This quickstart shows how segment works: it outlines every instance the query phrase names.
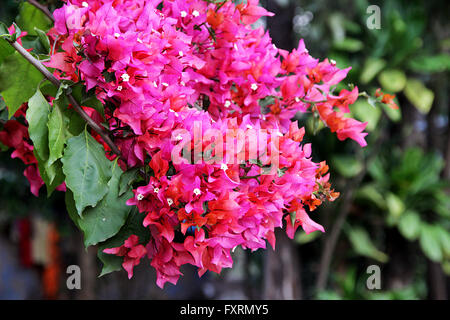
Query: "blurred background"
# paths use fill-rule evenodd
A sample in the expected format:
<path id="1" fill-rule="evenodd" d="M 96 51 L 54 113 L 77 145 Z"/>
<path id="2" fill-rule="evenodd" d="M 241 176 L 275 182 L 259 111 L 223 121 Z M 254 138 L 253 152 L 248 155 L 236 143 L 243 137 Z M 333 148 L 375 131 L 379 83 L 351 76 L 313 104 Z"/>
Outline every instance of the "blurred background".
<path id="1" fill-rule="evenodd" d="M 300 117 L 300 124 L 306 127 L 308 140 L 312 142 L 315 161 L 328 159 L 335 189 L 341 193 L 339 200 L 319 208 L 314 218 L 326 228 L 326 234 L 315 232 L 309 235 L 299 230 L 294 240 L 287 239 L 282 230 L 277 235 L 277 250 L 262 250 L 252 253 L 237 249 L 234 254 L 235 266 L 219 275 L 208 273 L 199 279 L 194 268 L 183 268 L 184 275 L 176 286 L 168 284 L 163 291 L 156 286 L 154 270 L 145 262 L 137 267 L 133 279 L 128 280 L 124 270 L 98 278 L 101 267 L 94 248 L 84 249 L 81 236 L 65 212 L 64 195 L 56 192 L 47 200 L 44 194 L 39 198 L 33 197 L 23 173 L 24 167 L 20 161 L 11 158 L 11 151 L 0 144 L 0 193 L 0 299 L 326 299 L 448 299 L 450 287 L 450 136 L 449 109 L 450 30 L 449 21 L 450 5 L 449 1 L 388 0 L 384 1 L 345 0 L 267 0 L 260 3 L 276 15 L 260 22 L 267 28 L 277 47 L 290 50 L 296 47 L 302 37 L 312 57 L 334 59 L 340 68 L 353 67 L 346 81 L 373 95 L 377 88 L 396 95 L 395 101 L 401 109 L 395 110 L 377 104 L 374 108 L 367 99 L 360 99 L 350 109 L 356 119 L 368 122 L 368 147 L 362 149 L 352 141 L 341 142 L 327 130 Z M 0 20 L 10 25 L 20 13 L 20 0 L 0 0 Z M 68 290 L 66 268 L 74 264 L 81 267 L 81 290 Z M 5 118 L 5 105 L 0 97 L 0 117 Z M 40 1 L 53 8 L 61 4 L 56 1 Z M 368 279 L 376 288 L 367 288 Z M 372 279 L 379 274 L 380 283 Z"/>

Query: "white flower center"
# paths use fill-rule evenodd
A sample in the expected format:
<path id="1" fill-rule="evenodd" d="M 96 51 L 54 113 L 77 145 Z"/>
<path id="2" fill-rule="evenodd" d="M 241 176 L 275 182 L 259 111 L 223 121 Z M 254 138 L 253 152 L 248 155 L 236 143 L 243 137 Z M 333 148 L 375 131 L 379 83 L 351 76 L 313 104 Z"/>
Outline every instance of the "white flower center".
<path id="1" fill-rule="evenodd" d="M 121 75 L 121 77 L 124 82 L 128 82 L 130 80 L 130 76 L 126 73 L 125 73 Z"/>
<path id="2" fill-rule="evenodd" d="M 202 194 L 201 193 L 200 189 L 196 188 L 193 190 L 193 193 L 198 196 L 198 195 Z"/>
<path id="3" fill-rule="evenodd" d="M 251 85 L 251 89 L 254 91 L 256 91 L 258 88 L 258 84 L 254 83 Z"/>
<path id="4" fill-rule="evenodd" d="M 118 33 L 114 33 L 114 37 L 117 38 L 121 37 L 120 36 L 120 34 Z"/>
<path id="5" fill-rule="evenodd" d="M 222 163 L 221 166 L 221 170 L 227 170 L 228 168 L 228 166 L 226 164 Z"/>
<path id="6" fill-rule="evenodd" d="M 187 16 L 187 12 L 185 11 L 181 11 L 180 14 L 182 18 L 183 16 L 183 18 Z"/>
<path id="7" fill-rule="evenodd" d="M 117 88 L 117 91 L 122 91 L 123 88 L 120 84 Z"/>
<path id="8" fill-rule="evenodd" d="M 167 202 L 170 207 L 173 203 L 173 200 L 171 198 L 167 198 Z"/>
<path id="9" fill-rule="evenodd" d="M 85 8 L 89 7 L 88 3 L 86 2 L 82 2 L 82 7 L 86 7 Z"/>
<path id="10" fill-rule="evenodd" d="M 192 15 L 195 17 L 197 17 L 201 14 L 196 10 L 195 9 L 192 13 Z"/>
<path id="11" fill-rule="evenodd" d="M 140 201 L 144 199 L 144 195 L 140 194 L 137 195 L 137 200 Z"/>
<path id="12" fill-rule="evenodd" d="M 227 108 L 231 106 L 231 101 L 230 100 L 226 100 L 224 106 Z"/>
<path id="13" fill-rule="evenodd" d="M 154 189 L 154 193 L 158 194 L 159 192 L 159 188 L 155 187 Z"/>

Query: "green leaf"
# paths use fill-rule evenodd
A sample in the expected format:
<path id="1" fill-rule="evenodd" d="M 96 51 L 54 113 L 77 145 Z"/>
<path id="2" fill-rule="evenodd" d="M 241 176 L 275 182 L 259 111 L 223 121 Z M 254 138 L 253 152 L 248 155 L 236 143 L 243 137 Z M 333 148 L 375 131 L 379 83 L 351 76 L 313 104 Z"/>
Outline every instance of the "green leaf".
<path id="1" fill-rule="evenodd" d="M 7 36 L 9 35 L 9 31 L 7 26 L 2 22 L 0 22 L 0 36 Z"/>
<path id="2" fill-rule="evenodd" d="M 138 212 L 135 206 L 129 215 L 127 220 L 124 226 L 120 230 L 118 234 L 104 242 L 98 245 L 98 257 L 104 264 L 101 272 L 100 277 L 107 274 L 121 269 L 121 265 L 123 261 L 123 257 L 119 257 L 114 255 L 102 253 L 105 248 L 112 248 L 116 247 L 121 246 L 128 237 L 133 234 L 138 236 L 140 243 L 144 244 L 148 242 L 150 237 L 149 230 L 143 226 L 143 220 L 145 215 Z"/>
<path id="3" fill-rule="evenodd" d="M 47 124 L 50 112 L 50 105 L 42 94 L 39 88 L 34 95 L 30 99 L 28 103 L 28 108 L 26 114 L 26 119 L 29 125 L 28 129 L 30 137 L 33 142 L 34 148 L 34 152 L 42 159 L 47 159 L 49 155 L 48 134 L 48 129 Z"/>
<path id="4" fill-rule="evenodd" d="M 360 79 L 361 83 L 366 84 L 370 82 L 385 66 L 386 65 L 386 61 L 382 60 L 383 59 L 369 57 L 365 62 L 363 69 L 360 75 Z"/>
<path id="5" fill-rule="evenodd" d="M 49 116 L 48 125 L 47 123 L 49 140 L 48 141 L 50 154 L 49 155 L 49 163 L 50 165 L 62 157 L 63 152 L 65 144 L 69 136 L 68 129 L 70 121 L 65 115 L 64 112 L 68 105 L 67 99 L 62 95 L 53 101 L 53 107 L 51 112 Z"/>
<path id="6" fill-rule="evenodd" d="M 384 199 L 380 192 L 377 189 L 374 184 L 367 184 L 357 190 L 355 196 L 356 199 L 362 199 L 370 201 L 379 207 L 380 209 L 385 210 L 386 208 L 386 204 Z"/>
<path id="7" fill-rule="evenodd" d="M 420 237 L 420 245 L 425 255 L 431 260 L 435 262 L 440 262 L 443 257 L 442 253 L 440 240 L 440 236 L 436 230 L 433 226 L 427 224 L 423 224 L 421 228 Z"/>
<path id="8" fill-rule="evenodd" d="M 372 107 L 366 100 L 358 99 L 350 108 L 352 113 L 357 120 L 364 122 L 368 122 L 366 129 L 369 131 L 373 131 L 376 127 L 378 123 L 381 116 L 381 110 L 376 107 Z"/>
<path id="9" fill-rule="evenodd" d="M 415 79 L 408 79 L 406 86 L 404 90 L 405 95 L 408 99 L 421 113 L 426 114 L 430 111 L 432 105 L 434 100 L 434 92 L 425 87 L 423 83 L 419 80 Z"/>
<path id="10" fill-rule="evenodd" d="M 27 2 L 23 2 L 22 6 L 20 7 L 20 11 L 17 19 L 17 23 L 21 28 L 22 30 L 26 31 L 31 35 L 37 35 L 37 31 L 34 29 L 37 28 L 45 31 L 49 30 L 52 25 L 52 23 L 48 17 L 41 11 L 32 5 Z"/>
<path id="11" fill-rule="evenodd" d="M 376 260 L 382 263 L 386 263 L 388 260 L 388 256 L 384 253 L 377 249 L 371 240 L 367 232 L 363 228 L 357 227 L 348 227 L 344 229 L 352 245 L 354 250 L 359 254 Z"/>
<path id="12" fill-rule="evenodd" d="M 26 49 L 32 49 L 32 52 L 37 55 L 47 55 L 49 51 L 45 48 L 41 42 L 40 38 L 37 36 L 31 35 L 27 35 L 23 37 L 22 38 L 22 46 Z"/>
<path id="13" fill-rule="evenodd" d="M 5 59 L 0 67 L 0 93 L 3 97 L 8 107 L 9 115 L 10 119 L 25 101 L 26 102 L 34 93 L 39 83 L 43 77 L 41 73 L 18 53 L 16 52 L 5 58 Z"/>
<path id="14" fill-rule="evenodd" d="M 119 190 L 118 196 L 122 196 L 123 194 L 129 190 L 132 184 L 136 179 L 138 175 L 139 170 L 138 168 L 134 168 L 124 172 L 120 179 Z"/>
<path id="15" fill-rule="evenodd" d="M 48 37 L 46 33 L 42 30 L 36 27 L 33 29 L 36 31 L 37 35 L 39 38 L 40 42 L 45 49 L 47 54 L 50 52 L 50 42 Z"/>
<path id="16" fill-rule="evenodd" d="M 0 64 L 4 61 L 6 57 L 7 57 L 15 52 L 14 48 L 4 39 L 2 38 L 0 38 Z"/>
<path id="17" fill-rule="evenodd" d="M 435 231 L 438 235 L 441 245 L 443 251 L 446 256 L 450 257 L 450 233 L 442 227 L 438 225 L 436 226 L 435 227 Z"/>
<path id="18" fill-rule="evenodd" d="M 94 109 L 104 118 L 105 118 L 104 107 L 102 103 L 98 100 L 95 94 L 90 91 L 86 93 L 86 88 L 82 83 L 78 83 L 70 87 L 71 91 L 71 94 L 80 105 L 80 106 L 89 107 Z"/>
<path id="19" fill-rule="evenodd" d="M 442 72 L 450 70 L 450 54 L 446 53 L 436 55 L 428 56 L 422 56 L 416 57 L 410 60 L 409 61 L 409 67 L 414 71 L 427 73 Z"/>
<path id="20" fill-rule="evenodd" d="M 68 214 L 71 219 L 75 224 L 77 228 L 81 230 L 79 223 L 81 219 L 79 215 L 78 214 L 75 204 L 74 196 L 71 190 L 67 189 L 65 193 L 65 203 Z"/>
<path id="21" fill-rule="evenodd" d="M 29 125 L 29 131 L 30 137 L 33 142 L 34 147 L 33 151 L 38 161 L 38 166 L 40 174 L 47 187 L 47 195 L 50 196 L 56 187 L 60 185 L 64 180 L 64 175 L 62 171 L 62 163 L 58 161 L 49 162 L 50 149 L 49 148 L 49 133 L 47 125 L 51 107 L 39 89 L 38 89 L 33 97 L 29 101 L 29 105 L 26 114 L 26 118 Z"/>
<path id="22" fill-rule="evenodd" d="M 402 214 L 405 210 L 405 205 L 403 201 L 398 196 L 393 193 L 389 192 L 386 196 L 386 203 L 388 211 L 389 211 L 390 217 L 393 221 L 397 221 L 398 219 Z"/>
<path id="23" fill-rule="evenodd" d="M 50 165 L 48 159 L 42 159 L 36 155 L 38 162 L 38 167 L 42 178 L 46 185 L 47 189 L 47 196 L 50 197 L 50 196 L 56 188 L 64 182 L 65 178 L 64 174 L 62 170 L 62 163 L 60 159 L 51 164 Z"/>
<path id="24" fill-rule="evenodd" d="M 383 88 L 394 93 L 403 90 L 406 84 L 406 76 L 404 72 L 400 70 L 396 69 L 390 69 L 384 71 L 379 75 L 378 79 Z"/>
<path id="25" fill-rule="evenodd" d="M 116 160 L 113 165 L 112 173 L 112 177 L 108 184 L 109 190 L 105 197 L 94 207 L 89 207 L 83 212 L 83 216 L 79 220 L 79 225 L 84 234 L 85 238 L 84 242 L 86 247 L 102 242 L 110 238 L 119 232 L 120 228 L 124 225 L 131 208 L 131 206 L 126 205 L 126 201 L 131 198 L 133 194 L 130 187 L 122 196 L 119 196 L 119 185 L 123 173 Z"/>
<path id="26" fill-rule="evenodd" d="M 353 177 L 360 173 L 363 168 L 362 164 L 358 160 L 354 158 L 356 157 L 350 156 L 337 155 L 332 157 L 331 162 L 333 166 L 337 171 L 340 174 L 344 177 L 349 178 Z"/>
<path id="27" fill-rule="evenodd" d="M 313 241 L 317 238 L 318 238 L 321 233 L 319 232 L 313 232 L 308 234 L 304 232 L 297 232 L 295 237 L 295 241 L 299 244 L 305 244 Z"/>
<path id="28" fill-rule="evenodd" d="M 400 105 L 398 109 L 393 109 L 391 108 L 387 105 L 383 103 L 381 103 L 381 105 L 389 119 L 394 122 L 399 122 L 402 118 L 401 110 Z M 394 101 L 399 105 L 399 104 L 396 97 Z"/>
<path id="29" fill-rule="evenodd" d="M 363 42 L 357 39 L 349 38 L 345 38 L 345 39 L 333 42 L 333 47 L 338 50 L 350 52 L 356 52 L 361 50 L 364 46 Z"/>
<path id="30" fill-rule="evenodd" d="M 104 148 L 88 133 L 86 128 L 80 135 L 70 138 L 67 143 L 62 160 L 63 164 L 63 171 L 66 177 L 66 185 L 74 194 L 75 205 L 78 213 L 81 217 L 85 208 L 89 206 L 94 206 L 105 196 L 108 191 L 108 183 L 111 177 L 111 162 L 105 156 Z"/>
<path id="31" fill-rule="evenodd" d="M 420 234 L 421 219 L 417 213 L 413 211 L 407 211 L 401 216 L 398 224 L 398 228 L 400 232 L 405 238 L 409 240 L 413 240 L 417 239 Z"/>

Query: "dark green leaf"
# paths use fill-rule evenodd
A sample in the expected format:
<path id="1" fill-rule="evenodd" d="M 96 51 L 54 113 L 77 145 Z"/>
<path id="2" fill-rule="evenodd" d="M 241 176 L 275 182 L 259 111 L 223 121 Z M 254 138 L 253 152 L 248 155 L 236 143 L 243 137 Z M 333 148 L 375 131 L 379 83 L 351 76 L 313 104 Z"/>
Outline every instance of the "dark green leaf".
<path id="1" fill-rule="evenodd" d="M 4 99 L 8 107 L 9 117 L 12 117 L 22 104 L 27 101 L 34 94 L 37 87 L 43 76 L 38 70 L 22 57 L 19 53 L 15 52 L 16 53 L 7 56 L 0 67 L 0 92 Z"/>
<path id="2" fill-rule="evenodd" d="M 126 201 L 131 198 L 133 194 L 130 187 L 122 196 L 119 196 L 119 183 L 122 177 L 122 171 L 115 160 L 113 166 L 112 173 L 112 177 L 108 184 L 109 190 L 105 197 L 94 207 L 89 207 L 85 209 L 82 216 L 79 220 L 79 225 L 84 234 L 85 239 L 84 242 L 86 247 L 97 244 L 110 238 L 119 232 L 120 228 L 124 225 L 131 208 L 131 206 L 126 205 Z"/>
<path id="3" fill-rule="evenodd" d="M 35 28 L 37 28 L 45 31 L 49 29 L 52 25 L 52 23 L 46 15 L 41 11 L 29 3 L 24 1 L 21 7 L 19 14 L 17 18 L 17 23 L 21 28 L 22 30 L 26 31 L 31 35 L 37 35 Z"/>
<path id="4" fill-rule="evenodd" d="M 112 248 L 116 247 L 121 246 L 128 237 L 133 234 L 139 236 L 140 243 L 144 244 L 149 241 L 150 234 L 148 229 L 142 226 L 143 220 L 145 215 L 138 212 L 136 208 L 134 208 L 129 215 L 126 223 L 121 229 L 118 234 L 104 242 L 98 245 L 98 257 L 104 263 L 100 277 L 111 272 L 120 270 L 124 258 L 113 255 L 103 253 L 103 250 L 107 248 Z"/>
<path id="5" fill-rule="evenodd" d="M 81 216 L 85 208 L 89 206 L 95 206 L 105 196 L 108 191 L 108 183 L 111 177 L 111 162 L 105 156 L 105 152 L 101 145 L 88 133 L 86 128 L 80 135 L 70 138 L 67 143 L 62 160 L 63 164 L 63 171 L 66 177 L 66 186 L 73 192 L 78 214 Z"/>
<path id="6" fill-rule="evenodd" d="M 33 142 L 34 148 L 34 152 L 38 154 L 41 159 L 47 159 L 49 155 L 48 134 L 48 129 L 47 124 L 50 112 L 50 105 L 42 94 L 40 90 L 37 90 L 35 94 L 31 97 L 28 103 L 28 108 L 26 113 L 26 117 L 29 127 L 28 129 L 30 137 Z"/>
<path id="7" fill-rule="evenodd" d="M 368 233 L 364 229 L 357 227 L 349 227 L 344 229 L 345 230 L 354 249 L 358 254 L 374 259 L 382 263 L 388 262 L 388 256 L 384 253 L 377 249 L 371 240 Z"/>
<path id="8" fill-rule="evenodd" d="M 440 235 L 436 232 L 435 227 L 427 224 L 423 224 L 421 228 L 420 237 L 420 245 L 425 255 L 431 260 L 435 262 L 440 262 L 443 257 L 441 247 L 440 239 Z"/>

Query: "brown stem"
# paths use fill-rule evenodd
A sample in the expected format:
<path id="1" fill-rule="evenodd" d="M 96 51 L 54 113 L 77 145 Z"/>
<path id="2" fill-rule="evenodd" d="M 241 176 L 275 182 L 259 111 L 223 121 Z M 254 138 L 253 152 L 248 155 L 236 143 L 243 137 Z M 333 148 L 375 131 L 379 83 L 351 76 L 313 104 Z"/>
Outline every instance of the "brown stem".
<path id="1" fill-rule="evenodd" d="M 55 21 L 53 15 L 46 6 L 43 5 L 39 3 L 35 0 L 27 0 L 30 4 L 34 6 L 41 11 L 53 22 Z"/>
<path id="2" fill-rule="evenodd" d="M 121 156 L 121 152 L 111 139 L 106 131 L 100 126 L 91 119 L 87 113 L 83 110 L 75 99 L 71 94 L 67 94 L 69 101 L 72 105 L 76 111 L 86 122 L 92 129 L 100 135 L 103 140 L 111 149 L 116 155 Z M 9 42 L 12 47 L 17 51 L 29 62 L 39 71 L 53 84 L 58 87 L 62 84 L 40 61 L 35 58 L 18 43 L 16 42 Z"/>

